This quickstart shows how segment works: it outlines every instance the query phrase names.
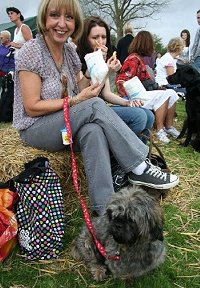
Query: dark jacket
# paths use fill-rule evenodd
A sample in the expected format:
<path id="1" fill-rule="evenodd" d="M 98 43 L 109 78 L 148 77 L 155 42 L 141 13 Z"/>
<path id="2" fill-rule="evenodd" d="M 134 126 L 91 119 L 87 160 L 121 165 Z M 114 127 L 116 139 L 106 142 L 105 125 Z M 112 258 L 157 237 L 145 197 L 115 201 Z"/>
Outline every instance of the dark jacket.
<path id="1" fill-rule="evenodd" d="M 117 48 L 117 57 L 120 61 L 122 65 L 123 63 L 128 56 L 128 48 L 133 39 L 134 38 L 132 34 L 128 34 L 126 35 L 118 41 Z"/>

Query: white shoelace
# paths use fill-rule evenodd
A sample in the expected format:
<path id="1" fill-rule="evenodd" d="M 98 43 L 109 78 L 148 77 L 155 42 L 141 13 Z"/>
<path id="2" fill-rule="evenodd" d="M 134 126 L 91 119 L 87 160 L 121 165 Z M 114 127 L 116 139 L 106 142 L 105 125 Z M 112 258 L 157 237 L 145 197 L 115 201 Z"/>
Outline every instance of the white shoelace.
<path id="1" fill-rule="evenodd" d="M 165 182 L 167 178 L 167 173 L 160 170 L 162 169 L 159 167 L 154 166 L 151 162 L 150 164 L 150 161 L 147 161 L 150 166 L 148 170 L 147 169 L 146 173 L 154 176 L 155 178 L 159 178 L 164 180 Z"/>

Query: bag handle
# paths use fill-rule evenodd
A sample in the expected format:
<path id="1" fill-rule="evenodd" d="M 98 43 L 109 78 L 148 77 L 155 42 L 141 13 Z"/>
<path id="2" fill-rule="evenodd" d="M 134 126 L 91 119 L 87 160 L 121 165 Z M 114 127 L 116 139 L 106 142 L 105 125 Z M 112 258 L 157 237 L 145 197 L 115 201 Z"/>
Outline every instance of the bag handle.
<path id="1" fill-rule="evenodd" d="M 150 136 L 144 135 L 146 134 L 141 133 L 141 136 L 149 141 L 149 157 L 151 160 L 152 150 L 154 146 L 155 148 L 159 154 L 161 158 L 163 158 L 165 161 L 165 158 L 161 150 L 158 146 L 153 140 L 153 136 L 151 131 L 148 129 L 144 129 L 148 131 L 149 135 Z"/>
<path id="2" fill-rule="evenodd" d="M 37 175 L 46 171 L 46 167 L 48 167 L 48 163 L 49 163 L 48 159 L 44 157 L 37 157 L 37 158 L 27 163 L 25 163 L 25 170 L 21 172 L 21 173 L 11 179 L 15 182 L 26 184 L 31 184 L 32 181 L 36 176 Z"/>

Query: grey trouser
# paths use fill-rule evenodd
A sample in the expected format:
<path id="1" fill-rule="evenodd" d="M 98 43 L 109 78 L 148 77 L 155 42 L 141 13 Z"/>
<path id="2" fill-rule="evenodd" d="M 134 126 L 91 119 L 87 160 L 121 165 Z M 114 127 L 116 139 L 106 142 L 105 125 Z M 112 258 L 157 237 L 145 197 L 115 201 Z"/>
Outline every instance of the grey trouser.
<path id="1" fill-rule="evenodd" d="M 101 214 L 103 213 L 107 200 L 114 191 L 112 181 L 109 152 L 110 150 L 123 169 L 128 172 L 137 166 L 145 160 L 148 153 L 148 148 L 135 134 L 116 114 L 102 99 L 96 97 L 82 102 L 70 108 L 70 120 L 73 139 L 73 147 L 74 151 L 81 151 L 83 159 L 85 171 L 87 179 L 90 199 L 92 209 Z M 60 111 L 53 114 L 47 115 L 39 119 L 29 128 L 20 132 L 20 135 L 23 141 L 34 147 L 50 151 L 57 151 L 67 149 L 62 143 L 62 139 L 60 130 L 65 127 L 63 111 Z"/>

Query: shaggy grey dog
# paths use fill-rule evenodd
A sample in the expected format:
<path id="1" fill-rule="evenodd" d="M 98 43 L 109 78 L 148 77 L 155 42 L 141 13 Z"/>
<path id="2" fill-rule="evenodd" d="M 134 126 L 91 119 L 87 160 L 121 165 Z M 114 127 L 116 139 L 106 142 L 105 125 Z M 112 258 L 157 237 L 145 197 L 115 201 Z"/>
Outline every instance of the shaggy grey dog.
<path id="1" fill-rule="evenodd" d="M 71 252 L 72 257 L 78 260 L 84 260 L 89 267 L 94 279 L 99 282 L 105 279 L 110 270 L 114 278 L 120 278 L 130 280 L 146 273 L 159 266 L 165 260 L 165 246 L 163 240 L 163 222 L 164 222 L 162 210 L 157 200 L 142 189 L 136 186 L 122 189 L 113 195 L 107 205 L 105 215 L 95 218 L 92 221 L 96 237 L 104 247 L 108 256 L 107 260 L 100 254 L 96 247 L 91 234 L 85 225 L 81 232 L 73 242 Z M 109 256 L 119 255 L 119 260 L 112 260 Z"/>

